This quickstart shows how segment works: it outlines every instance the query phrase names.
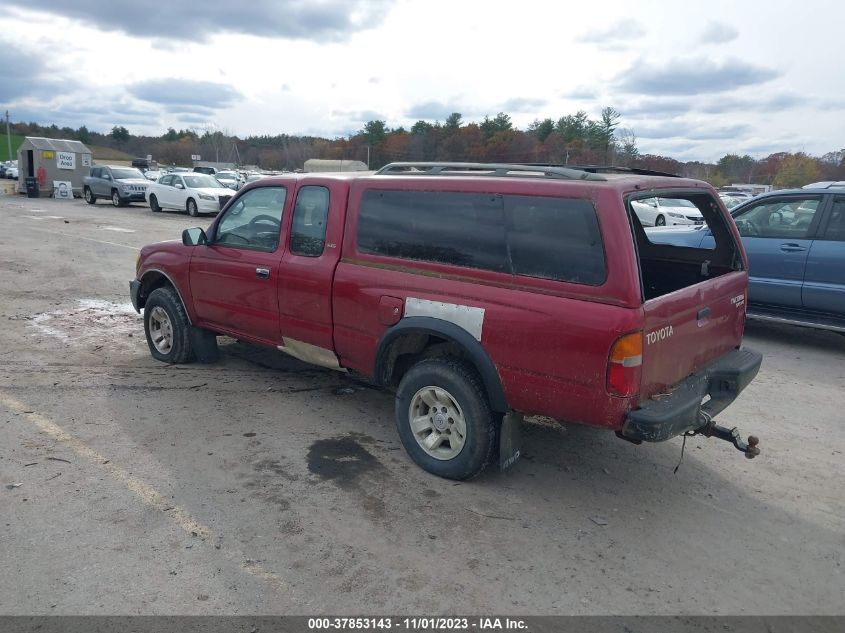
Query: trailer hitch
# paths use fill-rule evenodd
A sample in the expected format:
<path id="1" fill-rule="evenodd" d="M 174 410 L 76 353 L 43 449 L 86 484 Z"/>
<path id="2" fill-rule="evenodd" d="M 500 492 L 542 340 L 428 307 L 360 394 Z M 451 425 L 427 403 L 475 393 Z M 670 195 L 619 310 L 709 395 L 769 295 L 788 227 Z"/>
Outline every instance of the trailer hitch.
<path id="1" fill-rule="evenodd" d="M 730 429 L 716 424 L 709 416 L 706 423 L 694 432 L 707 437 L 714 437 L 732 443 L 737 449 L 745 454 L 746 458 L 752 459 L 761 453 L 758 447 L 759 439 L 755 436 L 749 436 L 747 442 L 744 442 L 737 427 Z"/>

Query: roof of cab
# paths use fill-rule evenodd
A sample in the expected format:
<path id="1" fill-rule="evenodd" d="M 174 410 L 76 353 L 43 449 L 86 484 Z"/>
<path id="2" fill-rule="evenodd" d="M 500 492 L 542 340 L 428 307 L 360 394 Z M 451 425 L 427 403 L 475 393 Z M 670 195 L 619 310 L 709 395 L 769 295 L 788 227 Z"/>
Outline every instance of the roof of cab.
<path id="1" fill-rule="evenodd" d="M 412 163 L 391 163 L 377 171 L 359 172 L 334 172 L 288 173 L 259 180 L 264 185 L 292 180 L 319 179 L 384 182 L 394 179 L 400 180 L 405 184 L 410 180 L 423 179 L 440 184 L 459 178 L 476 181 L 519 182 L 533 181 L 546 183 L 543 188 L 552 183 L 614 190 L 622 192 L 687 188 L 710 188 L 705 182 L 664 173 L 630 168 L 597 166 L 573 167 L 554 165 L 491 163 L 416 162 Z"/>

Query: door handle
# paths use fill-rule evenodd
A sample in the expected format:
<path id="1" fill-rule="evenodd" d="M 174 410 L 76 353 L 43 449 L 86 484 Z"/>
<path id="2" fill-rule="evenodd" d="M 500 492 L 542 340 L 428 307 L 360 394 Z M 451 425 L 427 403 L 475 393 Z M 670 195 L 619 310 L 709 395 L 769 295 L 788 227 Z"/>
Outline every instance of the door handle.
<path id="1" fill-rule="evenodd" d="M 270 279 L 270 268 L 262 268 L 260 267 L 255 269 L 256 275 L 259 279 Z"/>
<path id="2" fill-rule="evenodd" d="M 706 318 L 706 317 L 710 316 L 711 312 L 710 308 L 708 307 L 704 307 L 697 312 L 697 320 L 699 321 Z"/>
<path id="3" fill-rule="evenodd" d="M 784 252 L 797 252 L 804 251 L 807 249 L 799 244 L 791 243 L 785 243 L 780 246 L 780 250 Z"/>

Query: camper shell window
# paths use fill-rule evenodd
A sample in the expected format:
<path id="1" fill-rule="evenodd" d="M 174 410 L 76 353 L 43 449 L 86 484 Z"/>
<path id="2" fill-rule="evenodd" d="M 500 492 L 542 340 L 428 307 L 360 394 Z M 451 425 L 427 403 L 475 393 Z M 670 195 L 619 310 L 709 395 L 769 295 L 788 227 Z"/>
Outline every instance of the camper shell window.
<path id="1" fill-rule="evenodd" d="M 638 255 L 643 295 L 643 299 L 647 301 L 743 268 L 740 250 L 728 226 L 727 221 L 717 202 L 708 192 L 663 191 L 631 195 L 625 201 Z M 644 227 L 631 202 L 656 197 L 678 200 L 685 207 L 694 206 L 703 218 L 704 223 L 685 227 Z"/>

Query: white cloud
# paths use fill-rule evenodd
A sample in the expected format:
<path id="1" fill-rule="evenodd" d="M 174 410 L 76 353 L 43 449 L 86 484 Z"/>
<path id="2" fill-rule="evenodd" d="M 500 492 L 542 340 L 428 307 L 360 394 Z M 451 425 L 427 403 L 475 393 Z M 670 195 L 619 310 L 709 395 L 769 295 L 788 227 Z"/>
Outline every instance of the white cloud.
<path id="1" fill-rule="evenodd" d="M 831 72 L 829 61 L 843 58 L 841 27 L 845 7 L 816 0 L 795 3 L 773 0 L 764 12 L 751 3 L 711 0 L 708 6 L 709 23 L 701 26 L 699 7 L 662 0 L 633 4 L 619 0 L 605 0 L 601 12 L 588 5 L 541 1 L 517 4 L 500 0 L 400 0 L 377 3 L 334 0 L 288 3 L 284 11 L 268 16 L 277 3 L 257 3 L 225 9 L 234 16 L 230 24 L 210 9 L 203 15 L 199 32 L 178 38 L 160 23 L 163 12 L 138 3 L 117 3 L 94 21 L 83 19 L 80 8 L 94 3 L 39 0 L 23 9 L 5 6 L 0 15 L 1 49 L 22 51 L 20 55 L 5 55 L 0 70 L 0 110 L 8 107 L 13 118 L 106 130 L 124 123 L 132 132 L 158 134 L 196 114 L 237 135 L 289 133 L 334 136 L 360 130 L 368 115 L 407 129 L 418 119 L 441 120 L 458 111 L 467 123 L 504 110 L 521 129 L 537 119 L 557 118 L 583 109 L 596 117 L 602 106 L 613 106 L 622 114 L 622 126 L 634 128 L 643 149 L 676 147 L 687 157 L 713 158 L 744 147 L 760 147 L 769 139 L 800 139 L 802 149 L 821 154 L 834 148 L 845 135 L 845 74 Z M 782 36 L 804 20 L 813 22 L 812 45 Z M 185 78 L 210 88 L 181 95 L 175 106 L 172 79 Z M 137 86 L 156 86 L 161 94 L 138 94 Z M 281 15 L 296 24 L 273 29 Z M 221 94 L 207 83 L 228 87 Z M 138 15 L 137 29 L 127 18 Z"/>

